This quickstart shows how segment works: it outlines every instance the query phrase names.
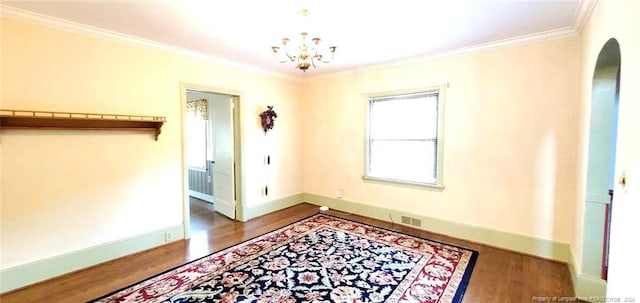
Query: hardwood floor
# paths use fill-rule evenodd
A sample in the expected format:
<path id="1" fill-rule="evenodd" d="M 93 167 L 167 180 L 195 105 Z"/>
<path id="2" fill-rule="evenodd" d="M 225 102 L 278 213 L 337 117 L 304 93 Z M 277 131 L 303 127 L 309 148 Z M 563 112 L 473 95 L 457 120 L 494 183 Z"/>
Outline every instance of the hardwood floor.
<path id="1" fill-rule="evenodd" d="M 216 223 L 221 223 L 217 221 L 223 220 L 217 218 L 225 218 L 214 211 L 213 203 L 210 203 L 190 196 L 190 216 L 191 220 L 190 225 L 190 229 L 192 233 L 205 232 L 212 227 L 212 225 Z"/>
<path id="2" fill-rule="evenodd" d="M 40 283 L 0 296 L 1 303 L 23 302 L 84 302 L 101 296 L 202 256 L 284 226 L 318 212 L 318 206 L 304 203 L 245 222 L 232 221 L 216 213 L 206 212 L 196 215 L 197 208 L 192 216 L 192 239 L 182 240 L 101 264 Z M 543 259 L 411 228 L 411 227 L 329 210 L 329 214 L 414 235 L 469 248 L 479 251 L 479 256 L 463 300 L 464 303 L 481 302 L 533 302 L 533 296 L 556 296 L 573 297 L 573 291 L 567 264 Z M 205 218 L 209 224 L 203 224 L 200 218 Z"/>

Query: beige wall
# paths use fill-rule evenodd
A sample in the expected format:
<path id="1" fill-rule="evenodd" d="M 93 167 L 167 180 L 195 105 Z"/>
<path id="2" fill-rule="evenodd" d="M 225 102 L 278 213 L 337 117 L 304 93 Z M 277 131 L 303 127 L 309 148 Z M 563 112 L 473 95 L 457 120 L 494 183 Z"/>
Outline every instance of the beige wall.
<path id="1" fill-rule="evenodd" d="M 300 193 L 302 189 L 299 113 L 297 80 L 231 68 L 166 52 L 131 46 L 93 37 L 3 18 L 1 23 L 2 33 L 2 107 L 9 109 L 110 113 L 166 116 L 168 121 L 163 127 L 158 142 L 154 141 L 151 134 L 122 131 L 60 131 L 2 130 L 0 141 L 2 150 L 0 162 L 2 173 L 0 192 L 2 198 L 0 235 L 2 242 L 0 269 L 7 268 L 181 224 L 183 219 L 180 83 L 185 82 L 237 91 L 242 95 L 242 120 L 244 191 L 245 206 L 255 206 L 272 199 Z M 267 105 L 274 105 L 279 115 L 271 140 L 275 148 L 272 153 L 276 167 L 273 177 L 283 181 L 272 187 L 268 199 L 260 194 L 264 183 L 264 136 L 257 116 Z"/>
<path id="2" fill-rule="evenodd" d="M 614 193 L 609 277 L 607 291 L 609 297 L 625 297 L 640 296 L 637 286 L 637 273 L 640 269 L 637 259 L 637 252 L 634 247 L 637 241 L 637 232 L 640 228 L 638 217 L 640 213 L 640 187 L 638 181 L 640 174 L 640 118 L 640 87 L 638 83 L 640 76 L 640 1 L 630 0 L 617 1 L 609 0 L 599 0 L 582 34 L 582 49 L 581 98 L 579 115 L 578 170 L 577 175 L 582 177 L 578 185 L 575 210 L 576 214 L 575 239 L 571 242 L 581 244 L 573 246 L 578 265 L 582 262 L 582 242 L 584 237 L 583 218 L 585 195 L 589 124 L 589 119 L 591 112 L 591 97 L 593 74 L 599 52 L 610 38 L 616 38 L 620 44 L 621 54 L 620 104 L 619 111 L 617 156 L 616 163 L 616 171 L 618 176 L 624 169 L 629 177 L 628 187 L 624 189 L 617 185 Z"/>
<path id="3" fill-rule="evenodd" d="M 575 185 L 576 111 L 579 99 L 579 37 L 565 39 L 406 64 L 383 68 L 350 72 L 314 79 L 306 84 L 308 93 L 304 105 L 303 141 L 304 192 L 333 197 L 337 188 L 344 188 L 344 199 L 456 222 L 568 243 L 573 241 Z M 421 188 L 363 181 L 365 99 L 360 94 L 434 86 L 448 82 L 451 86 L 446 90 L 444 138 L 444 191 Z"/>

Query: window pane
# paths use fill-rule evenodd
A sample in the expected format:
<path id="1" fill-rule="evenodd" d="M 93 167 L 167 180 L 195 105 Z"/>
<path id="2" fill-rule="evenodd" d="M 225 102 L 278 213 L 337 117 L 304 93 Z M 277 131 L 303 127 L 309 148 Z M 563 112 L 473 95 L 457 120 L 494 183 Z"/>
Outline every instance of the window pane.
<path id="1" fill-rule="evenodd" d="M 207 130 L 208 120 L 203 120 L 185 119 L 186 133 L 186 141 L 187 165 L 191 167 L 206 168 L 207 136 Z"/>
<path id="2" fill-rule="evenodd" d="M 370 140 L 369 176 L 390 179 L 402 180 L 425 183 L 436 183 L 436 141 L 398 141 Z"/>
<path id="3" fill-rule="evenodd" d="M 440 108 L 440 89 L 417 93 L 369 98 L 369 109 L 368 150 L 367 177 L 430 184 L 441 186 L 441 181 L 438 175 L 439 167 L 438 143 L 442 132 L 439 128 Z"/>
<path id="4" fill-rule="evenodd" d="M 370 106 L 370 138 L 377 139 L 433 139 L 437 137 L 437 116 L 438 118 L 437 105 L 438 97 L 434 94 L 415 96 L 404 98 L 388 98 L 372 99 Z"/>

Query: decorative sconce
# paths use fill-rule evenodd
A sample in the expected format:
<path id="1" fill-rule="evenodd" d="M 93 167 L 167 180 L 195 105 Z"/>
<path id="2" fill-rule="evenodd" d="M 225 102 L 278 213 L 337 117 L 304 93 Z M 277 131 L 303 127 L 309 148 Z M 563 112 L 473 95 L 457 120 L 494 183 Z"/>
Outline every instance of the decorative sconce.
<path id="1" fill-rule="evenodd" d="M 267 110 L 266 110 L 259 115 L 261 119 L 261 123 L 264 131 L 266 135 L 268 130 L 273 128 L 274 124 L 275 118 L 277 118 L 277 113 L 273 110 L 273 106 L 267 106 Z"/>

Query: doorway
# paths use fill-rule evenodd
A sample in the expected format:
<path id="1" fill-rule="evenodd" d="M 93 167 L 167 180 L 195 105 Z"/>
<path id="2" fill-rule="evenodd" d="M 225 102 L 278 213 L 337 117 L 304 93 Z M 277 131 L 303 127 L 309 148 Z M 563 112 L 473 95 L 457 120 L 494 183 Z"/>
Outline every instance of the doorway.
<path id="1" fill-rule="evenodd" d="M 594 279 L 607 280 L 611 216 L 612 204 L 614 193 L 616 151 L 618 124 L 618 117 L 620 82 L 620 69 L 621 63 L 620 48 L 617 40 L 612 38 L 604 45 L 599 54 L 594 72 L 592 88 L 590 125 L 589 130 L 589 141 L 586 195 L 583 234 L 583 250 L 582 273 Z"/>
<path id="2" fill-rule="evenodd" d="M 239 118 L 240 95 L 233 92 L 193 85 L 181 85 L 182 95 L 183 161 L 184 222 L 185 238 L 190 238 L 191 233 L 206 234 L 209 228 L 214 224 L 214 220 L 235 220 L 237 208 L 241 205 L 239 191 L 241 179 L 238 168 L 240 157 Z"/>

